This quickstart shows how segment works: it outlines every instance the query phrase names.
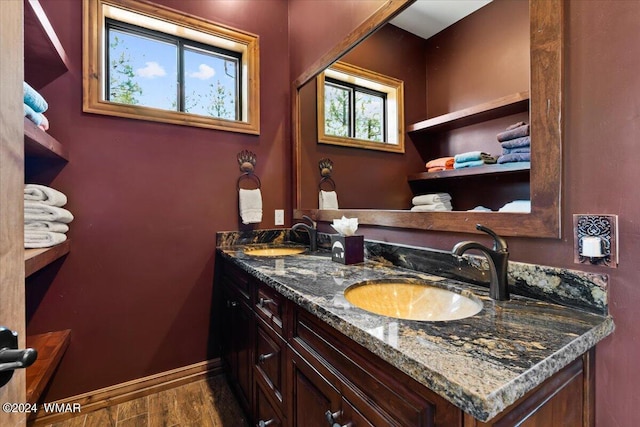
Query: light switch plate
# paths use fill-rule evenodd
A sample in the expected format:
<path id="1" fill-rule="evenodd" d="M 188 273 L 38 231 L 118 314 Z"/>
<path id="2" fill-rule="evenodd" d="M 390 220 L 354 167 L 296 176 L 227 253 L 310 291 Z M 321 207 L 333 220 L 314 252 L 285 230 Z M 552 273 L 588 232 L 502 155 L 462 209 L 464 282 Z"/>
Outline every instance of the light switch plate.
<path id="1" fill-rule="evenodd" d="M 276 226 L 280 225 L 284 225 L 284 210 L 278 209 L 276 209 L 275 212 L 274 219 L 275 217 L 274 222 Z"/>
<path id="2" fill-rule="evenodd" d="M 613 268 L 617 268 L 618 262 L 618 228 L 617 224 L 618 220 L 617 215 L 573 214 L 574 234 L 574 262 L 578 264 L 587 264 L 603 266 Z M 583 256 L 583 243 L 585 238 L 595 237 L 600 239 L 602 256 L 597 257 Z"/>

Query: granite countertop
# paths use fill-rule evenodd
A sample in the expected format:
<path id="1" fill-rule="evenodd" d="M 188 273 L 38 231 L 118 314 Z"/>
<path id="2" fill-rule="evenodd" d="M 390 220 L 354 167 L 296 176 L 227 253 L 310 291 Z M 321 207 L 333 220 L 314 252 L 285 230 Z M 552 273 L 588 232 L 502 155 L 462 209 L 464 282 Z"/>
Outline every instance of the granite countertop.
<path id="1" fill-rule="evenodd" d="M 512 294 L 510 301 L 502 302 L 490 300 L 488 288 L 369 260 L 357 265 L 343 265 L 332 261 L 328 252 L 279 257 L 255 257 L 244 254 L 241 246 L 218 249 L 223 256 L 375 354 L 481 421 L 489 420 L 595 345 L 614 330 L 612 318 Z M 344 297 L 344 289 L 360 281 L 392 278 L 434 280 L 441 286 L 456 290 L 470 290 L 483 302 L 483 310 L 476 315 L 465 319 L 442 322 L 408 321 L 372 314 L 349 304 Z"/>

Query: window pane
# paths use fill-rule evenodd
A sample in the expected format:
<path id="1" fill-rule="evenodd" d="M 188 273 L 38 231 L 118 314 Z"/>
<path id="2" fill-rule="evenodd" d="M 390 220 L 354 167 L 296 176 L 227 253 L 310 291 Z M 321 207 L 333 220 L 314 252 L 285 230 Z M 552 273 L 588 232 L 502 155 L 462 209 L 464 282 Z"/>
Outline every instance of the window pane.
<path id="1" fill-rule="evenodd" d="M 177 110 L 177 46 L 166 42 L 118 30 L 112 28 L 109 32 L 109 80 L 107 90 L 108 101 L 172 110 Z"/>
<path id="2" fill-rule="evenodd" d="M 239 108 L 238 104 L 239 92 L 238 59 L 231 58 L 200 50 L 189 48 L 184 51 L 185 99 L 184 112 L 232 120 L 239 120 Z"/>
<path id="3" fill-rule="evenodd" d="M 355 131 L 355 138 L 381 142 L 384 141 L 383 129 L 384 107 L 384 100 L 382 97 L 368 93 L 356 92 Z"/>
<path id="4" fill-rule="evenodd" d="M 350 136 L 349 131 L 350 125 L 349 120 L 350 116 L 349 107 L 349 99 L 350 89 L 329 84 L 325 84 L 325 134 L 330 135 L 346 137 Z"/>

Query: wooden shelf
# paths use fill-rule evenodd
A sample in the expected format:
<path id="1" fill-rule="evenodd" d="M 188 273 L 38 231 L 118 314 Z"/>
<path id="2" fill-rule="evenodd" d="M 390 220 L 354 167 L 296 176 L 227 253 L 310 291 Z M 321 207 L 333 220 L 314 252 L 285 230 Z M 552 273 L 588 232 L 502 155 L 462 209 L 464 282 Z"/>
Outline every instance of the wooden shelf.
<path id="1" fill-rule="evenodd" d="M 527 111 L 529 107 L 529 91 L 520 92 L 485 103 L 432 118 L 408 126 L 407 131 L 410 133 L 429 133 L 442 132 L 471 125 L 501 117 L 522 112 Z"/>
<path id="2" fill-rule="evenodd" d="M 514 173 L 528 173 L 530 169 L 530 162 L 516 162 L 512 163 L 498 164 L 441 171 L 437 172 L 425 172 L 408 175 L 408 182 L 417 181 L 466 177 L 474 177 L 482 175 L 492 175 Z"/>
<path id="3" fill-rule="evenodd" d="M 70 330 L 63 330 L 61 331 L 52 332 L 31 336 L 27 336 L 26 341 L 27 347 L 36 349 L 38 353 L 37 359 L 31 367 L 26 368 L 26 401 L 30 403 L 37 402 L 60 362 L 70 342 Z"/>
<path id="4" fill-rule="evenodd" d="M 27 277 L 65 255 L 70 251 L 71 241 L 67 239 L 66 241 L 58 245 L 49 248 L 25 249 L 25 277 Z"/>
<path id="5" fill-rule="evenodd" d="M 45 86 L 69 70 L 69 59 L 46 15 L 38 0 L 24 0 L 24 78 L 33 88 L 37 90 Z"/>
<path id="6" fill-rule="evenodd" d="M 24 120 L 24 133 L 25 155 L 27 157 L 45 157 L 64 161 L 68 161 L 69 157 L 67 149 L 53 137 L 36 126 L 32 121 L 25 117 Z"/>

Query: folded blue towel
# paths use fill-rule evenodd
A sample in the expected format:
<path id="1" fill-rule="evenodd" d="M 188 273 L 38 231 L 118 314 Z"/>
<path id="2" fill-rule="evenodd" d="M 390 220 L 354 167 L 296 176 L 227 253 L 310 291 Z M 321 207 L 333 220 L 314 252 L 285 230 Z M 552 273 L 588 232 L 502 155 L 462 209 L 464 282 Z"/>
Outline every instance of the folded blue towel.
<path id="1" fill-rule="evenodd" d="M 498 160 L 498 164 L 508 163 L 513 162 L 530 162 L 530 153 L 512 153 L 510 154 L 505 154 L 499 157 Z"/>
<path id="2" fill-rule="evenodd" d="M 470 151 L 472 152 L 467 152 L 454 155 L 454 159 L 455 163 L 461 163 L 482 160 L 482 154 L 484 154 L 480 151 Z"/>
<path id="3" fill-rule="evenodd" d="M 530 153 L 530 145 L 525 147 L 507 148 L 503 148 L 502 153 L 503 154 L 522 153 Z"/>
<path id="4" fill-rule="evenodd" d="M 44 112 L 48 109 L 48 105 L 45 99 L 34 89 L 27 83 L 23 82 L 24 103 L 31 107 L 35 112 L 40 113 Z"/>
<path id="5" fill-rule="evenodd" d="M 455 162 L 454 163 L 454 169 L 459 169 L 469 167 L 474 167 L 481 166 L 485 164 L 484 160 L 473 160 L 475 161 Z"/>
<path id="6" fill-rule="evenodd" d="M 30 106 L 25 103 L 24 106 L 24 116 L 26 117 L 38 126 L 40 126 L 43 120 L 43 118 L 42 114 L 35 112 Z"/>
<path id="7" fill-rule="evenodd" d="M 518 138 L 505 141 L 501 142 L 502 149 L 503 148 L 513 148 L 526 147 L 530 146 L 530 136 L 526 136 L 524 137 Z"/>

